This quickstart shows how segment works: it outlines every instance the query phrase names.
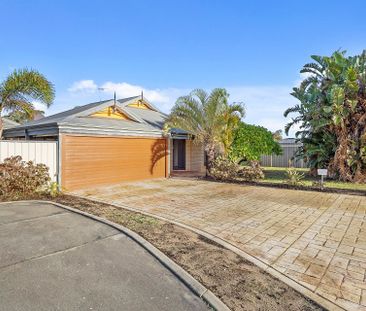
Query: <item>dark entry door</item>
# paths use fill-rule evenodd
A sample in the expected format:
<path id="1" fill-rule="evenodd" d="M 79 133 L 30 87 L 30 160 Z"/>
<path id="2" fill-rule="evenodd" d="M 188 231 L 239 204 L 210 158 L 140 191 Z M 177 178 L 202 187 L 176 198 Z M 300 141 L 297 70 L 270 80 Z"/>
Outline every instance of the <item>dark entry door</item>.
<path id="1" fill-rule="evenodd" d="M 174 139 L 173 142 L 173 169 L 176 170 L 185 170 L 186 164 L 185 150 L 186 148 L 185 143 L 186 143 L 184 139 Z"/>

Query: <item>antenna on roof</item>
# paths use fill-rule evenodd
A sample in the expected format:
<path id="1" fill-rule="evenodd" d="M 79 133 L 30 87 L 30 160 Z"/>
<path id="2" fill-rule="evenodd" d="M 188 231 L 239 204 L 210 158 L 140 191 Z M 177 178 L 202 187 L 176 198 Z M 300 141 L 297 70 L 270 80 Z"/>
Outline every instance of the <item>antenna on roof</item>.
<path id="1" fill-rule="evenodd" d="M 138 106 L 139 106 L 143 104 L 143 90 L 141 90 L 141 96 L 139 97 L 142 97 L 138 100 L 137 104 L 138 102 Z"/>
<path id="2" fill-rule="evenodd" d="M 96 90 L 100 91 L 104 91 L 105 89 L 106 88 L 98 87 L 98 89 Z M 99 102 L 101 102 L 101 96 L 99 91 Z"/>
<path id="3" fill-rule="evenodd" d="M 114 91 L 114 97 L 113 101 L 114 99 L 113 110 L 115 111 L 117 107 L 116 104 L 117 100 L 116 99 L 116 91 Z M 100 87 L 99 86 L 98 91 L 104 91 L 108 89 L 104 88 Z M 101 103 L 101 99 L 100 97 L 100 101 Z"/>
<path id="4" fill-rule="evenodd" d="M 116 108 L 116 91 L 114 91 L 114 104 L 113 109 L 115 112 Z"/>

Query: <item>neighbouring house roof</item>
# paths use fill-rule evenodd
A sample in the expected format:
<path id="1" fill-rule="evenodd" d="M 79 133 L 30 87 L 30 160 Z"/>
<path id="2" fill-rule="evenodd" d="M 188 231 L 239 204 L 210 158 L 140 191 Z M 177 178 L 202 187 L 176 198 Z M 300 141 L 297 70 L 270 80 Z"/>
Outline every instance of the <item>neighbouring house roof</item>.
<path id="1" fill-rule="evenodd" d="M 144 107 L 149 109 L 142 109 L 132 105 L 142 98 L 139 96 L 136 96 L 127 98 L 116 100 L 116 109 L 126 116 L 126 120 L 122 120 L 90 116 L 96 113 L 114 105 L 114 100 L 108 100 L 92 103 L 82 106 L 78 106 L 72 109 L 43 118 L 39 120 L 31 121 L 23 125 L 4 131 L 4 137 L 11 137 L 24 136 L 26 132 L 28 136 L 57 135 L 61 133 L 105 134 L 107 135 L 124 134 L 161 136 L 165 120 L 167 116 L 150 103 L 147 99 L 143 98 Z"/>
<path id="2" fill-rule="evenodd" d="M 12 128 L 19 125 L 20 124 L 16 122 L 4 117 L 2 117 L 3 124 L 3 128 L 6 129 Z"/>
<path id="3" fill-rule="evenodd" d="M 295 145 L 301 145 L 301 143 L 297 142 L 297 139 L 295 138 L 287 138 L 283 139 L 277 142 L 281 145 L 290 145 L 288 144 Z"/>

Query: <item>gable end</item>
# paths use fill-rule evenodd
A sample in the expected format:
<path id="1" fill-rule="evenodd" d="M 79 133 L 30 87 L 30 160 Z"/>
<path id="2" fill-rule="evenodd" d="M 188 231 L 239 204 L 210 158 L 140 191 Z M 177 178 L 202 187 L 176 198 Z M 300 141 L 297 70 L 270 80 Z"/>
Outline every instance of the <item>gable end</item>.
<path id="1" fill-rule="evenodd" d="M 110 106 L 105 108 L 90 115 L 92 117 L 107 118 L 123 120 L 127 120 L 134 121 L 117 108 L 113 107 L 114 106 Z"/>
<path id="2" fill-rule="evenodd" d="M 140 98 L 140 100 L 138 100 L 134 102 L 127 105 L 127 107 L 131 107 L 140 109 L 149 110 L 155 111 L 153 108 L 144 101 L 143 102 Z"/>

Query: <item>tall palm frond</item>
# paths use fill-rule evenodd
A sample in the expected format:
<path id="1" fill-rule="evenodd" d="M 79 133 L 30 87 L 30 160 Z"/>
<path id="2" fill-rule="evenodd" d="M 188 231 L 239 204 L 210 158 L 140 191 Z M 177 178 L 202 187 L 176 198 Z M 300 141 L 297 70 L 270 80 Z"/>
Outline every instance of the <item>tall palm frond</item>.
<path id="1" fill-rule="evenodd" d="M 15 70 L 0 84 L 0 139 L 2 134 L 2 127 L 1 116 L 3 112 L 11 113 L 17 111 L 23 112 L 31 118 L 35 110 L 34 103 L 36 101 L 49 107 L 54 100 L 55 92 L 53 84 L 46 79 L 44 75 L 33 69 L 21 69 Z"/>
<path id="2" fill-rule="evenodd" d="M 228 104 L 229 95 L 225 89 L 217 88 L 212 90 L 210 94 L 201 89 L 195 89 L 188 95 L 179 97 L 176 102 L 166 122 L 166 126 L 179 128 L 185 130 L 195 137 L 195 141 L 203 144 L 207 152 L 211 162 L 213 161 L 214 153 L 220 150 L 228 150 L 233 138 L 232 133 L 236 125 L 244 115 L 245 110 L 242 104 Z"/>
<path id="3" fill-rule="evenodd" d="M 330 57 L 312 56 L 314 63 L 305 64 L 301 71 L 312 74 L 301 83 L 299 87 L 293 89 L 292 95 L 299 100 L 299 104 L 286 110 L 284 114 L 286 117 L 293 113 L 297 114 L 285 127 L 287 133 L 296 124 L 301 129 L 296 132 L 296 136 L 302 141 L 303 145 L 299 152 L 299 156 L 305 157 L 311 168 L 328 167 L 330 171 L 341 179 L 347 181 L 366 182 L 366 50 L 360 55 L 346 57 L 345 51 L 336 51 Z"/>

